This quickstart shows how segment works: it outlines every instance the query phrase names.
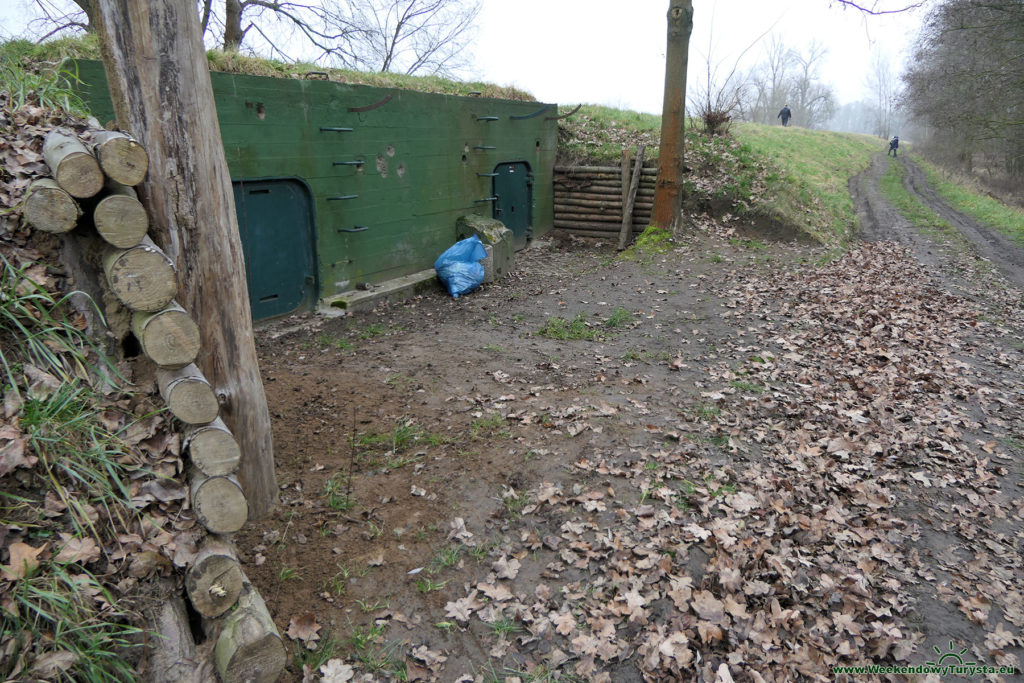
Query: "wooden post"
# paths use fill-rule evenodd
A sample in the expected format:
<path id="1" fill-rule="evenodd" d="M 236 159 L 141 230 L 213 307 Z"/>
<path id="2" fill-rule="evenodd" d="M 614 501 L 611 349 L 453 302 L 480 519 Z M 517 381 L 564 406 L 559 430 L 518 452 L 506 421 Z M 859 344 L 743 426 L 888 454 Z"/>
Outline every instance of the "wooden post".
<path id="1" fill-rule="evenodd" d="M 25 219 L 36 229 L 51 233 L 64 233 L 73 229 L 82 213 L 76 200 L 54 180 L 47 178 L 35 180 L 29 187 L 24 198 L 22 212 Z"/>
<path id="2" fill-rule="evenodd" d="M 658 172 L 652 224 L 659 228 L 677 231 L 682 227 L 682 212 L 684 172 L 684 137 L 687 69 L 689 40 L 692 30 L 694 10 L 692 0 L 670 0 L 667 16 L 667 39 L 666 62 Z"/>
<path id="3" fill-rule="evenodd" d="M 148 153 L 150 169 L 137 191 L 151 218 L 151 234 L 178 266 L 181 289 L 180 301 L 199 324 L 202 348 L 196 362 L 220 399 L 222 417 L 238 440 L 244 455 L 238 474 L 254 517 L 266 516 L 276 502 L 278 493 L 274 468 L 271 424 L 255 349 L 245 271 L 230 178 L 217 119 L 207 59 L 195 6 L 180 0 L 152 0 L 148 2 L 96 1 L 93 21 L 101 46 L 112 100 L 120 129 L 130 131 Z"/>
<path id="4" fill-rule="evenodd" d="M 645 152 L 645 145 L 640 143 L 632 178 L 628 192 L 628 197 L 624 200 L 623 207 L 623 215 L 622 226 L 619 237 L 618 250 L 624 250 L 631 236 L 633 220 L 633 210 L 634 204 L 637 194 Z"/>
<path id="5" fill-rule="evenodd" d="M 104 176 L 96 159 L 71 131 L 57 128 L 48 133 L 44 141 L 43 156 L 52 173 L 53 177 L 60 186 L 72 196 L 80 199 L 94 196 L 103 188 Z"/>
<path id="6" fill-rule="evenodd" d="M 622 231 L 627 231 L 625 209 L 628 195 L 629 179 L 630 152 L 628 147 L 623 147 L 621 155 L 620 166 L 620 179 L 621 209 Z"/>

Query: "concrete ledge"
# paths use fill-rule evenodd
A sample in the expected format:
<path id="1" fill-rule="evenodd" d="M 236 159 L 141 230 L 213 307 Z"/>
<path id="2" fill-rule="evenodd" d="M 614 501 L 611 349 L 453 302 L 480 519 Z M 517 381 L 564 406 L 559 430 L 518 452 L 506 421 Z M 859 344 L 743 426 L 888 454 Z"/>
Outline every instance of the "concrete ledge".
<path id="1" fill-rule="evenodd" d="M 438 287 L 435 269 L 431 268 L 413 274 L 371 285 L 368 290 L 350 290 L 330 298 L 321 300 L 318 310 L 325 314 L 337 313 L 339 309 L 347 311 L 368 311 L 383 301 L 398 301 L 407 299 L 431 286 Z"/>

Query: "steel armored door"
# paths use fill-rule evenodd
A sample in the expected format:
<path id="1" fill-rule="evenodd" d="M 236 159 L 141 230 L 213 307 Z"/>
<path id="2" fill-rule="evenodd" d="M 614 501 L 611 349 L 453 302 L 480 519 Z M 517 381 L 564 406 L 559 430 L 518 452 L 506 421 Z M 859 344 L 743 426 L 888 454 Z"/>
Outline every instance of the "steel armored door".
<path id="1" fill-rule="evenodd" d="M 493 182 L 493 194 L 496 198 L 494 202 L 493 217 L 501 222 L 513 232 L 515 249 L 519 250 L 525 247 L 532 233 L 532 192 L 533 176 L 527 163 L 523 162 L 501 163 L 495 167 Z"/>
<path id="2" fill-rule="evenodd" d="M 303 308 L 311 308 L 316 298 L 316 282 L 314 266 L 314 229 L 311 197 L 304 183 L 291 179 L 236 181 L 233 186 L 240 236 L 244 253 L 250 302 L 253 320 L 260 320 L 287 314 Z"/>

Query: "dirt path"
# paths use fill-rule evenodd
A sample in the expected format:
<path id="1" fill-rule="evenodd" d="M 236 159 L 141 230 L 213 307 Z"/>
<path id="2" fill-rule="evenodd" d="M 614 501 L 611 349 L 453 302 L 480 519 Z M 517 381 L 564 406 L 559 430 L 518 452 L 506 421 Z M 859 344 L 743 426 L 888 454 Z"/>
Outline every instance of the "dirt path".
<path id="1" fill-rule="evenodd" d="M 716 680 L 756 681 L 837 680 L 832 665 L 919 665 L 956 660 L 1021 668 L 1024 617 L 1024 434 L 1020 292 L 976 258 L 933 243 L 899 220 L 866 178 L 855 191 L 869 241 L 833 263 L 822 250 L 741 240 L 706 218 L 695 218 L 695 234 L 662 253 L 630 261 L 617 258 L 611 246 L 559 237 L 518 254 L 514 275 L 457 301 L 435 291 L 404 304 L 341 319 L 306 316 L 260 330 L 258 340 L 274 425 L 282 503 L 273 518 L 247 528 L 239 543 L 248 573 L 261 589 L 295 657 L 289 680 L 318 679 L 330 680 L 548 681 Z"/>

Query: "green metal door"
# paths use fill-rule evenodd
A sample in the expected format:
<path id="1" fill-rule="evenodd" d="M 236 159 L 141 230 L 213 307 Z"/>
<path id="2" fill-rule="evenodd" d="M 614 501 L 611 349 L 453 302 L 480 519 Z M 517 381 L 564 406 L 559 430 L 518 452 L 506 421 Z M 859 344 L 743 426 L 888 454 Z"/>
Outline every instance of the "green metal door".
<path id="1" fill-rule="evenodd" d="M 235 203 L 248 280 L 248 288 L 253 320 L 260 320 L 291 313 L 301 308 L 311 308 L 316 300 L 316 281 L 314 265 L 314 227 L 311 195 L 305 183 L 292 179 L 233 181 Z"/>
<path id="2" fill-rule="evenodd" d="M 532 194 L 533 176 L 527 163 L 523 162 L 502 163 L 495 167 L 493 182 L 493 194 L 496 198 L 494 202 L 493 217 L 501 222 L 513 232 L 515 249 L 519 250 L 525 247 L 532 231 Z"/>

